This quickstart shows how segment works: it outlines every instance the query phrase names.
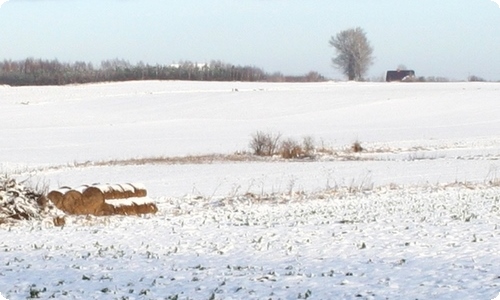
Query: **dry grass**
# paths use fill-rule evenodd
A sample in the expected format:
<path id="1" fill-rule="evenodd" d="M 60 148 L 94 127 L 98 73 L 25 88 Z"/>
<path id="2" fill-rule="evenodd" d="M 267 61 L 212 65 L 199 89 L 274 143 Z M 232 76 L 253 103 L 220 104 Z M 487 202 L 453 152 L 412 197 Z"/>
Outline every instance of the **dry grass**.
<path id="1" fill-rule="evenodd" d="M 175 164 L 209 164 L 221 162 L 237 162 L 252 161 L 256 160 L 254 156 L 246 153 L 236 153 L 234 154 L 215 154 L 201 155 L 179 156 L 170 157 L 164 156 L 137 158 L 122 159 L 102 161 L 93 162 L 89 161 L 85 162 L 76 162 L 71 165 L 74 167 L 108 166 L 121 165 L 119 166 L 136 165 L 166 164 L 170 165 Z"/>
<path id="2" fill-rule="evenodd" d="M 308 136 L 304 137 L 301 144 L 291 138 L 281 141 L 281 134 L 274 134 L 258 132 L 252 137 L 250 144 L 250 152 L 244 151 L 238 151 L 231 154 L 215 154 L 180 156 L 163 156 L 132 158 L 95 161 L 75 162 L 64 165 L 58 165 L 26 170 L 18 170 L 17 174 L 36 171 L 43 172 L 68 168 L 104 167 L 113 166 L 167 165 L 179 165 L 190 164 L 194 165 L 203 164 L 228 163 L 237 162 L 275 162 L 280 159 L 302 159 L 307 158 L 307 161 L 356 161 L 379 160 L 379 158 L 370 154 L 378 154 L 385 153 L 396 154 L 406 152 L 410 153 L 408 159 L 412 160 L 419 159 L 435 159 L 439 157 L 425 155 L 425 152 L 433 152 L 440 149 L 448 149 L 448 146 L 439 148 L 415 146 L 407 148 L 381 147 L 374 148 L 361 146 L 361 142 L 357 141 L 350 145 L 339 147 L 331 146 L 322 141 L 317 147 L 312 137 Z M 269 145 L 263 148 L 260 146 L 254 149 L 252 145 L 259 145 L 266 142 Z M 489 156 L 491 159 L 500 160 L 500 156 Z M 274 153 L 271 155 L 258 155 L 255 153 Z M 415 151 L 424 152 L 419 154 Z M 359 155 L 362 153 L 368 155 Z"/>
<path id="3" fill-rule="evenodd" d="M 280 146 L 280 154 L 282 158 L 286 159 L 290 159 L 303 157 L 305 153 L 301 146 L 298 142 L 293 139 L 289 138 L 289 139 L 283 141 Z"/>
<path id="4" fill-rule="evenodd" d="M 64 226 L 65 224 L 65 218 L 63 217 L 55 217 L 54 216 L 53 221 L 54 226 L 59 227 Z"/>

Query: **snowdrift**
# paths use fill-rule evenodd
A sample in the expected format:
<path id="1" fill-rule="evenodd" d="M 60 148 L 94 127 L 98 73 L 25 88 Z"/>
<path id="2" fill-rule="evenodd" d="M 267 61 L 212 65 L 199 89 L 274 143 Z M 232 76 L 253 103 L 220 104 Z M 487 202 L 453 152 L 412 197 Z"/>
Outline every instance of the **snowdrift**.
<path id="1" fill-rule="evenodd" d="M 158 211 L 156 204 L 151 199 L 147 198 L 147 189 L 141 184 L 96 184 L 92 185 L 83 185 L 77 188 L 63 187 L 48 193 L 47 198 L 59 209 L 68 214 L 82 215 L 89 214 L 97 216 L 118 215 L 132 215 L 154 213 Z"/>

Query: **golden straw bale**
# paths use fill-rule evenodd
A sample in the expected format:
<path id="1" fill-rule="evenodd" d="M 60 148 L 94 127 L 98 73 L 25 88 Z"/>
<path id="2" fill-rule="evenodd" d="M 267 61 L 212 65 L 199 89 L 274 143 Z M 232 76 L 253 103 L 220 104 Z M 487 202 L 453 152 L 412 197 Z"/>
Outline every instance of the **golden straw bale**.
<path id="1" fill-rule="evenodd" d="M 91 187 L 87 187 L 83 192 L 82 195 L 86 195 L 88 197 L 94 197 L 100 200 L 99 201 L 99 202 L 104 203 L 104 195 L 102 191 L 96 187 L 90 186 Z"/>
<path id="2" fill-rule="evenodd" d="M 144 203 L 146 204 L 137 205 L 137 210 L 138 214 L 143 214 L 156 213 L 158 210 L 157 206 L 153 203 Z"/>
<path id="3" fill-rule="evenodd" d="M 117 214 L 115 212 L 114 206 L 110 205 L 104 202 L 94 214 L 96 216 L 108 216 Z"/>
<path id="4" fill-rule="evenodd" d="M 102 191 L 99 189 L 95 187 L 90 186 L 85 189 L 82 194 L 82 203 L 87 213 L 95 215 L 101 208 L 105 203 L 104 199 L 104 195 Z"/>
<path id="5" fill-rule="evenodd" d="M 67 192 L 64 195 L 62 202 L 62 210 L 70 214 L 86 214 L 83 212 L 84 208 L 82 201 L 82 194 L 79 192 L 75 190 L 71 190 Z"/>
<path id="6" fill-rule="evenodd" d="M 114 190 L 111 185 L 106 185 L 106 189 L 103 192 L 105 199 L 114 199 L 112 198 L 116 195 L 115 194 Z"/>
<path id="7" fill-rule="evenodd" d="M 120 184 L 121 190 L 122 188 L 124 198 L 128 198 L 135 197 L 135 187 L 130 184 Z"/>
<path id="8" fill-rule="evenodd" d="M 105 200 L 122 199 L 137 197 L 144 197 L 148 194 L 145 188 L 142 184 L 135 184 L 127 183 L 125 184 L 103 184 L 95 185 L 91 186 L 99 189 L 103 192 Z"/>
<path id="9" fill-rule="evenodd" d="M 146 188 L 141 184 L 135 184 L 127 183 L 125 184 L 105 184 L 83 185 L 75 189 L 71 189 L 67 187 L 52 191 L 47 196 L 50 201 L 53 202 L 56 207 L 69 214 L 91 214 L 97 216 L 105 216 L 117 214 L 122 215 L 135 215 L 142 214 L 155 213 L 159 210 L 156 205 L 144 198 L 147 194 Z M 142 198 L 140 199 L 132 199 L 134 198 Z"/>
<path id="10" fill-rule="evenodd" d="M 136 205 L 134 204 L 130 205 L 127 205 L 115 206 L 114 209 L 115 214 L 124 215 L 135 215 L 137 214 L 136 209 Z"/>
<path id="11" fill-rule="evenodd" d="M 102 193 L 105 194 L 109 191 L 110 187 L 110 185 L 108 184 L 95 184 L 91 186 L 95 188 L 100 189 Z"/>
<path id="12" fill-rule="evenodd" d="M 143 214 L 156 213 L 158 210 L 155 204 L 154 203 L 150 203 L 140 204 L 133 203 L 129 205 L 125 205 L 115 206 L 115 214 L 126 215 L 136 215 Z"/>
<path id="13" fill-rule="evenodd" d="M 104 195 L 104 199 L 109 199 L 113 194 L 113 190 L 111 185 L 109 184 L 95 184 L 91 187 L 99 189 L 103 194 Z"/>
<path id="14" fill-rule="evenodd" d="M 109 185 L 109 186 L 108 190 L 104 193 L 105 199 L 122 199 L 124 198 L 123 193 L 124 195 L 122 187 L 119 185 L 115 184 L 113 185 Z"/>
<path id="15" fill-rule="evenodd" d="M 59 190 L 54 190 L 48 193 L 47 197 L 57 208 L 62 210 L 62 203 L 64 195 L 66 191 L 61 189 Z"/>
<path id="16" fill-rule="evenodd" d="M 137 183 L 133 183 L 135 184 L 128 184 L 134 187 L 134 197 L 146 197 L 147 195 L 147 191 L 144 185 Z"/>
<path id="17" fill-rule="evenodd" d="M 78 187 L 74 189 L 74 190 L 78 192 L 82 195 L 80 199 L 78 199 L 75 203 L 75 214 L 81 214 L 79 215 L 86 214 L 91 214 L 93 213 L 92 209 L 93 208 L 88 206 L 89 202 L 83 194 L 84 192 L 88 187 L 88 185 L 82 185 Z"/>

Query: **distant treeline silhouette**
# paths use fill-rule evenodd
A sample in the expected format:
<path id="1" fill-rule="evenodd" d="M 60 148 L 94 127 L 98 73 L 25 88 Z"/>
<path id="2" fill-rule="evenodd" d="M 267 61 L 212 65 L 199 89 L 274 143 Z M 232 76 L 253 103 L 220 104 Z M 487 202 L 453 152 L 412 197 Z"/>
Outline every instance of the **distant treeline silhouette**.
<path id="1" fill-rule="evenodd" d="M 5 60 L 0 63 L 0 84 L 15 86 L 36 85 L 61 85 L 81 83 L 140 80 L 182 80 L 205 81 L 258 81 L 281 82 L 310 82 L 325 81 L 324 77 L 318 73 L 312 71 L 302 76 L 286 76 L 278 72 L 270 74 L 257 67 L 251 66 L 238 66 L 218 61 L 202 64 L 186 61 L 169 65 L 155 65 L 145 64 L 141 62 L 134 65 L 124 60 L 118 59 L 102 61 L 100 67 L 94 67 L 92 63 L 86 62 L 63 63 L 56 59 L 50 60 L 28 58 L 20 61 Z"/>

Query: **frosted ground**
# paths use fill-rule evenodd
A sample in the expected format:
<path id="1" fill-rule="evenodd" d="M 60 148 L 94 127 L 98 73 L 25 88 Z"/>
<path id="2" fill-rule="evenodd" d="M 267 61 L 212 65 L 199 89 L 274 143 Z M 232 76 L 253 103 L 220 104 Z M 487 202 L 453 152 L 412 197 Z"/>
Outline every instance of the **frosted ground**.
<path id="1" fill-rule="evenodd" d="M 51 189 L 82 184 L 142 182 L 161 210 L 154 216 L 97 218 L 69 217 L 64 228 L 55 228 L 47 220 L 0 226 L 0 293 L 8 299 L 44 298 L 75 299 L 493 299 L 500 293 L 500 112 L 498 83 L 430 83 L 402 84 L 372 83 L 316 83 L 312 84 L 164 82 L 153 81 L 50 87 L 0 87 L 0 170 L 26 182 Z M 331 153 L 313 160 L 258 160 L 245 157 L 251 135 L 260 130 L 301 140 L 305 135 L 313 138 L 317 147 L 331 149 Z M 349 148 L 357 139 L 367 151 L 351 154 Z M 212 155 L 200 161 L 181 157 Z M 236 154 L 244 158 L 238 161 L 225 159 Z"/>

